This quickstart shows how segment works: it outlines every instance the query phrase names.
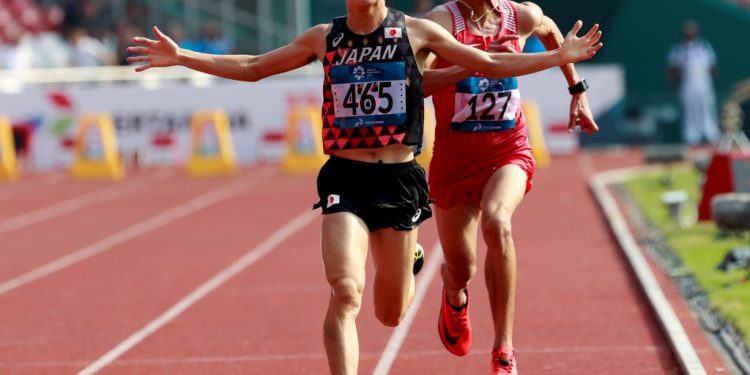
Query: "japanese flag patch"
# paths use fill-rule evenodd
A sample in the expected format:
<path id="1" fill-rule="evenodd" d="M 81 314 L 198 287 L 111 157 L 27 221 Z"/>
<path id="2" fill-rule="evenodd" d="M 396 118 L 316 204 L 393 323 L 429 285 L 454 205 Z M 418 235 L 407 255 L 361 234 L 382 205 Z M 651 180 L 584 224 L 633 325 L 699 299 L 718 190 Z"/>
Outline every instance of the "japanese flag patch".
<path id="1" fill-rule="evenodd" d="M 340 203 L 340 196 L 336 194 L 330 194 L 327 199 L 327 204 L 326 208 L 330 208 L 332 206 Z"/>
<path id="2" fill-rule="evenodd" d="M 391 39 L 402 38 L 402 28 L 398 27 L 386 27 L 384 30 L 386 40 L 387 39 Z"/>

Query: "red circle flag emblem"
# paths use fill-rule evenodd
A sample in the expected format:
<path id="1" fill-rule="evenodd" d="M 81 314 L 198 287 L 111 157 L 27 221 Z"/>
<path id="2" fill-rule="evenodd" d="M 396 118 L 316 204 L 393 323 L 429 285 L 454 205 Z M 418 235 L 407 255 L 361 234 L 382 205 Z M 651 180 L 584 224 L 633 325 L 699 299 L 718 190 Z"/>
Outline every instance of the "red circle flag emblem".
<path id="1" fill-rule="evenodd" d="M 327 199 L 327 206 L 325 207 L 329 208 L 332 206 L 340 203 L 340 196 L 336 194 L 330 194 Z"/>
<path id="2" fill-rule="evenodd" d="M 384 31 L 384 33 L 385 37 L 390 39 L 401 38 L 402 36 L 402 29 L 398 27 L 386 27 Z"/>

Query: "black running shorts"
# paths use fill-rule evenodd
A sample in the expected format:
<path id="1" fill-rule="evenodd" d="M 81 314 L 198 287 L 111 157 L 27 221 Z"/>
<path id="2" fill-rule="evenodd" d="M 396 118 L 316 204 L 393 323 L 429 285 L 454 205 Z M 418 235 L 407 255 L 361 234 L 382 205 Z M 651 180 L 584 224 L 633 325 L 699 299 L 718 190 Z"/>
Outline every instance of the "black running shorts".
<path id="1" fill-rule="evenodd" d="M 320 200 L 313 208 L 322 207 L 323 214 L 346 212 L 353 213 L 363 220 L 370 231 L 389 227 L 399 230 L 411 230 L 432 216 L 425 173 L 424 169 L 414 160 L 409 162 L 392 164 L 384 163 L 371 163 L 331 156 L 321 169 L 317 179 L 317 189 Z"/>

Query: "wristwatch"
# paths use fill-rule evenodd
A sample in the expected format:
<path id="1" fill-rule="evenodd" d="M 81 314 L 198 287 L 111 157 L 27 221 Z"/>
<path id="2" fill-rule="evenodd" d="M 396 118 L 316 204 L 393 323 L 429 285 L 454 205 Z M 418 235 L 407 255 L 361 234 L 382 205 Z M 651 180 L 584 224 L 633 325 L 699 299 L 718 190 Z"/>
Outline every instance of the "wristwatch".
<path id="1" fill-rule="evenodd" d="M 570 94 L 573 95 L 577 94 L 582 93 L 588 90 L 589 87 L 585 78 L 580 80 L 580 81 L 573 85 L 568 88 Z"/>

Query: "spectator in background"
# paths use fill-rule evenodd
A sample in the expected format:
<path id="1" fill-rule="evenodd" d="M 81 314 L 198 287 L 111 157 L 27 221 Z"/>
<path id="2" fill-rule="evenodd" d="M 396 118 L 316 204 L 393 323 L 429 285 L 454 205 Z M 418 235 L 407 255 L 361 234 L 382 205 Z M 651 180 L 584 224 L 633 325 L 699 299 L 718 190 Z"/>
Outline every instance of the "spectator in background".
<path id="1" fill-rule="evenodd" d="M 54 5 L 41 7 L 32 2 L 0 0 L 0 69 L 24 69 L 59 67 L 67 65 L 67 45 L 55 30 L 59 27 L 63 17 L 61 7 Z"/>
<path id="2" fill-rule="evenodd" d="M 79 28 L 84 28 L 88 30 L 94 29 L 98 25 L 99 10 L 96 3 L 92 0 L 74 0 L 67 3 L 63 9 L 64 14 L 61 27 L 61 31 L 67 39 L 69 33 Z"/>
<path id="3" fill-rule="evenodd" d="M 138 35 L 142 35 L 149 27 L 148 22 L 149 18 L 147 14 L 146 9 L 142 1 L 136 0 L 127 0 L 124 6 L 124 14 L 118 20 L 112 37 L 109 44 L 114 46 L 117 65 L 130 65 L 127 61 L 128 56 L 125 50 L 128 45 L 130 45 L 132 38 Z"/>
<path id="4" fill-rule="evenodd" d="M 204 50 L 204 45 L 201 40 L 196 40 L 188 38 L 184 29 L 182 25 L 178 23 L 174 23 L 169 26 L 170 34 L 179 47 L 189 50 L 199 52 Z"/>
<path id="5" fill-rule="evenodd" d="M 202 52 L 212 54 L 227 54 L 231 52 L 233 48 L 231 42 L 221 34 L 221 30 L 218 23 L 214 21 L 208 21 L 203 26 L 203 36 L 202 40 L 203 48 Z"/>
<path id="6" fill-rule="evenodd" d="M 115 41 L 116 47 L 115 52 L 118 65 L 130 65 L 127 61 L 128 55 L 125 48 L 130 45 L 133 37 L 142 34 L 142 30 L 127 21 L 123 21 L 118 23 L 116 31 Z"/>
<path id="7" fill-rule="evenodd" d="M 214 21 L 208 21 L 202 25 L 202 34 L 200 40 L 195 40 L 188 38 L 183 28 L 177 24 L 170 25 L 170 31 L 175 35 L 174 40 L 181 48 L 196 52 L 214 54 L 227 54 L 233 51 L 233 47 L 231 41 L 223 37 L 218 23 Z"/>
<path id="8" fill-rule="evenodd" d="M 125 13 L 123 21 L 138 31 L 138 35 L 141 35 L 146 30 L 150 28 L 148 15 L 145 7 L 142 1 L 136 0 L 130 0 L 126 2 L 125 9 Z"/>
<path id="9" fill-rule="evenodd" d="M 678 95 L 683 107 L 683 136 L 686 143 L 690 145 L 698 145 L 705 141 L 712 144 L 717 143 L 721 135 L 717 122 L 716 102 L 713 84 L 713 80 L 716 75 L 716 57 L 712 47 L 707 41 L 699 37 L 699 26 L 693 21 L 686 21 L 682 27 L 682 41 L 671 48 L 668 58 L 669 69 L 668 76 L 670 87 L 678 90 Z"/>
<path id="10" fill-rule="evenodd" d="M 21 40 L 18 48 L 31 58 L 29 67 L 34 68 L 58 68 L 70 66 L 68 57 L 70 48 L 64 39 L 58 33 L 51 31 L 27 31 Z"/>
<path id="11" fill-rule="evenodd" d="M 9 23 L 2 29 L 3 33 L 2 38 L 0 38 L 0 69 L 19 69 L 30 68 L 32 56 L 25 51 L 19 48 L 18 45 L 23 35 L 23 29 L 18 25 L 14 23 Z"/>
<path id="12" fill-rule="evenodd" d="M 115 59 L 113 55 L 102 42 L 90 35 L 87 30 L 81 27 L 77 27 L 69 30 L 67 39 L 70 47 L 70 66 L 77 67 L 86 67 L 112 65 Z"/>

